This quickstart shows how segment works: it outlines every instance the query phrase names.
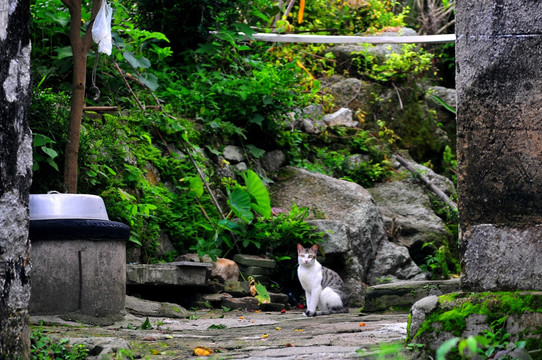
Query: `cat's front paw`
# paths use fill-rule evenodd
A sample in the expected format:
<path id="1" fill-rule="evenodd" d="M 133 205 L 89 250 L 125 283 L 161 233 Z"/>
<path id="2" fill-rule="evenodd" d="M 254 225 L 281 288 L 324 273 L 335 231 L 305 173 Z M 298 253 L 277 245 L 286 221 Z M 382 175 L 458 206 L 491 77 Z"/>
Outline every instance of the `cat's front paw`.
<path id="1" fill-rule="evenodd" d="M 305 316 L 310 317 L 312 317 L 316 316 L 316 312 L 307 310 L 304 312 Z"/>

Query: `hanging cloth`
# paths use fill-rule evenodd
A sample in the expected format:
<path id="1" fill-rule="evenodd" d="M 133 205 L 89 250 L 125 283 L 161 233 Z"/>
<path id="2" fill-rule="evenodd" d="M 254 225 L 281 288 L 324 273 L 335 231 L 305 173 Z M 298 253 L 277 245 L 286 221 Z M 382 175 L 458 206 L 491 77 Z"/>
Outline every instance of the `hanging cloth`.
<path id="1" fill-rule="evenodd" d="M 98 52 L 104 53 L 111 56 L 112 44 L 111 29 L 112 9 L 106 0 L 102 0 L 101 7 L 96 16 L 92 29 L 92 35 L 93 41 L 98 44 Z"/>

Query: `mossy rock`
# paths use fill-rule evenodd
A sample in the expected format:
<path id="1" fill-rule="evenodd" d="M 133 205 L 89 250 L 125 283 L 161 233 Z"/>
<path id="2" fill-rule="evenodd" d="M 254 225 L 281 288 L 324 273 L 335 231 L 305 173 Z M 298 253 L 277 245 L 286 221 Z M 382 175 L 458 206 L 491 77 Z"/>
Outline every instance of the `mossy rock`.
<path id="1" fill-rule="evenodd" d="M 536 291 L 519 291 L 517 292 L 451 293 L 438 297 L 434 296 L 422 299 L 413 305 L 409 318 L 407 328 L 408 332 L 406 342 L 411 343 L 424 344 L 427 350 L 436 351 L 442 343 L 453 337 L 468 338 L 466 337 L 482 334 L 486 331 L 493 332 L 497 329 L 492 328 L 497 321 L 505 318 L 502 327 L 502 331 L 511 334 L 507 341 L 513 343 L 520 340 L 526 340 L 526 350 L 542 349 L 542 292 Z"/>

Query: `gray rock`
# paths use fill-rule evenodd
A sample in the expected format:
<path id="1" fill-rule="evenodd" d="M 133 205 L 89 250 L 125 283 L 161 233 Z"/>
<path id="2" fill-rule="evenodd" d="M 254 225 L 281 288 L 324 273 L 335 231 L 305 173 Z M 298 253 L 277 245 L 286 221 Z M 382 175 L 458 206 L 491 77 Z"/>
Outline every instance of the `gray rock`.
<path id="1" fill-rule="evenodd" d="M 231 162 L 241 162 L 245 160 L 245 157 L 243 151 L 240 147 L 232 145 L 229 145 L 225 147 L 223 151 L 223 155 L 225 159 Z"/>
<path id="2" fill-rule="evenodd" d="M 429 296 L 440 296 L 440 295 L 459 291 L 459 279 L 453 279 L 451 280 L 417 281 L 406 281 L 370 286 L 367 290 L 365 300 L 364 310 L 369 312 L 378 311 L 385 311 L 391 308 L 399 310 L 411 308 L 416 302 Z"/>
<path id="3" fill-rule="evenodd" d="M 130 350 L 130 344 L 124 339 L 112 337 L 88 337 L 84 338 L 68 338 L 68 344 L 73 345 L 84 345 L 87 350 L 90 357 L 102 358 L 102 356 L 106 356 L 108 354 L 112 354 L 116 353 L 122 349 Z"/>
<path id="4" fill-rule="evenodd" d="M 222 301 L 222 306 L 233 309 L 259 310 L 259 303 L 257 299 L 253 297 L 247 296 L 249 297 L 235 298 L 224 298 Z"/>
<path id="5" fill-rule="evenodd" d="M 354 127 L 358 125 L 358 121 L 353 121 L 353 115 L 352 110 L 346 108 L 342 108 L 337 111 L 331 114 L 324 115 L 323 121 L 329 126 L 337 126 Z"/>
<path id="6" fill-rule="evenodd" d="M 241 162 L 234 165 L 234 166 L 237 170 L 241 172 L 247 170 L 248 168 L 245 162 Z"/>
<path id="7" fill-rule="evenodd" d="M 421 269 L 412 260 L 406 247 L 398 245 L 387 240 L 382 241 L 376 257 L 368 275 L 367 276 L 367 283 L 374 286 L 384 280 L 387 280 L 391 282 L 401 280 L 425 280 L 426 278 Z"/>
<path id="8" fill-rule="evenodd" d="M 267 172 L 274 172 L 278 171 L 285 161 L 285 157 L 284 153 L 280 150 L 272 150 L 274 151 L 266 152 L 260 160 L 261 165 L 263 169 Z"/>
<path id="9" fill-rule="evenodd" d="M 421 299 L 414 303 L 411 309 L 411 322 L 409 330 L 411 334 L 416 334 L 423 323 L 424 323 L 427 316 L 429 314 L 438 307 L 438 296 L 432 295 Z"/>
<path id="10" fill-rule="evenodd" d="M 126 296 L 125 309 L 132 314 L 147 317 L 160 317 L 183 318 L 189 313 L 181 305 L 165 302 L 158 302 L 150 301 L 131 296 Z"/>
<path id="11" fill-rule="evenodd" d="M 398 242 L 408 247 L 415 247 L 420 250 L 424 244 L 435 242 L 437 244 L 447 241 L 450 236 L 442 219 L 437 216 L 431 208 L 430 201 L 427 191 L 419 184 L 406 180 L 378 184 L 372 188 L 368 189 L 377 203 L 382 214 L 386 228 L 391 232 L 390 236 L 396 238 Z"/>

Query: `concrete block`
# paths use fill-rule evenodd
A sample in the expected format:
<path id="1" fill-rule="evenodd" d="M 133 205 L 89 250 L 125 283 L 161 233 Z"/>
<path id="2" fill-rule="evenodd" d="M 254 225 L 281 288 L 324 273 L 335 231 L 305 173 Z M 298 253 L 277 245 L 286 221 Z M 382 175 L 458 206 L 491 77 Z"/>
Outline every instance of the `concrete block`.
<path id="1" fill-rule="evenodd" d="M 213 264 L 208 263 L 199 263 L 180 261 L 171 263 L 159 264 L 139 264 L 126 266 L 126 273 L 127 285 L 182 286 L 206 286 L 208 277 Z"/>
<path id="2" fill-rule="evenodd" d="M 233 260 L 239 264 L 247 266 L 256 266 L 266 268 L 274 268 L 276 264 L 275 260 L 253 255 L 236 254 Z"/>

